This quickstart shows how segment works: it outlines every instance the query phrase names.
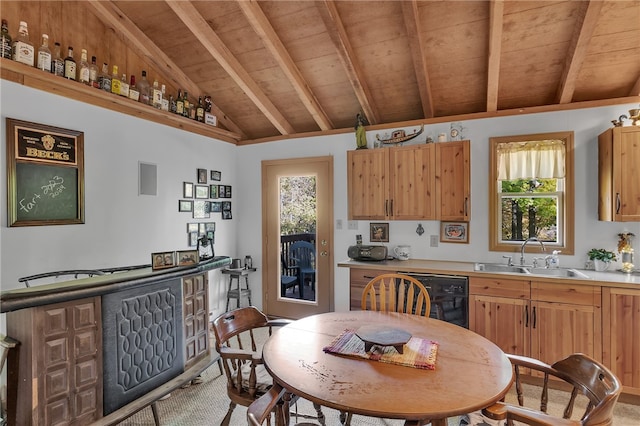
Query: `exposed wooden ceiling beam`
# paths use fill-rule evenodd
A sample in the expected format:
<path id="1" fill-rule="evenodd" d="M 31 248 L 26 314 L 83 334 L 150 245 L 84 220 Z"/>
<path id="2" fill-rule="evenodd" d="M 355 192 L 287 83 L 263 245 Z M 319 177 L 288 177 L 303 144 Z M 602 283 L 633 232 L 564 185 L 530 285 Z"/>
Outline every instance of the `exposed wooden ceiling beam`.
<path id="1" fill-rule="evenodd" d="M 629 94 L 629 96 L 640 96 L 640 76 L 639 76 L 631 90 Z"/>
<path id="2" fill-rule="evenodd" d="M 602 6 L 604 2 L 591 0 L 587 2 L 578 2 L 578 15 L 574 29 L 574 33 L 567 54 L 563 72 L 558 89 L 556 99 L 558 103 L 568 103 L 572 101 L 573 96 L 578 75 L 587 53 L 589 43 L 597 24 Z"/>
<path id="3" fill-rule="evenodd" d="M 295 129 L 285 118 L 233 55 L 194 6 L 191 2 L 168 0 L 166 2 L 206 49 L 232 78 L 281 134 L 290 134 L 295 133 Z"/>
<path id="4" fill-rule="evenodd" d="M 274 57 L 296 91 L 299 97 L 322 131 L 323 130 L 329 130 L 334 127 L 314 94 L 309 87 L 307 83 L 273 28 L 259 5 L 255 0 L 249 1 L 240 1 L 237 4 L 243 12 L 254 30 L 262 40 L 264 44 Z"/>
<path id="5" fill-rule="evenodd" d="M 324 7 L 318 2 L 318 9 L 333 43 L 336 47 L 339 57 L 343 65 L 365 116 L 370 124 L 375 124 L 379 123 L 379 115 L 376 110 L 371 92 L 364 78 L 363 71 L 355 59 L 355 55 L 334 1 L 330 0 L 324 0 Z"/>
<path id="6" fill-rule="evenodd" d="M 135 40 L 135 43 L 128 43 L 127 46 L 143 57 L 161 73 L 164 80 L 173 82 L 174 86 L 182 88 L 193 94 L 203 92 L 173 61 L 111 1 L 101 1 L 91 0 L 87 3 L 92 7 L 94 13 L 99 19 L 129 40 Z M 214 104 L 212 108 L 212 112 L 226 129 L 246 137 L 245 133 Z"/>
<path id="7" fill-rule="evenodd" d="M 495 0 L 490 3 L 489 45 L 488 60 L 487 100 L 487 112 L 497 111 L 498 103 L 499 80 L 502 42 L 504 11 L 504 4 L 503 0 Z"/>
<path id="8" fill-rule="evenodd" d="M 429 75 L 428 74 L 427 63 L 423 48 L 424 44 L 423 38 L 419 29 L 420 25 L 417 2 L 413 0 L 409 2 L 403 1 L 402 6 L 404 20 L 410 47 L 412 53 L 414 68 L 423 110 L 423 114 L 425 118 L 430 118 L 434 116 L 433 99 L 431 95 Z"/>

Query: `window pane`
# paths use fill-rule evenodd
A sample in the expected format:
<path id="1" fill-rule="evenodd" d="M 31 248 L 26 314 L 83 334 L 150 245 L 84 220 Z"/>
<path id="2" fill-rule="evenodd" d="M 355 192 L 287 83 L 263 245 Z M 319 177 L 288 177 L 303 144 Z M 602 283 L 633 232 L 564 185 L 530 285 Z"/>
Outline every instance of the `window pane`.
<path id="1" fill-rule="evenodd" d="M 500 214 L 501 242 L 521 242 L 532 236 L 546 242 L 558 242 L 558 224 L 560 197 L 556 194 L 537 195 L 533 196 L 529 194 L 512 194 L 506 195 L 500 194 Z"/>
<path id="2" fill-rule="evenodd" d="M 521 193 L 525 192 L 536 193 L 546 193 L 555 192 L 561 190 L 562 185 L 560 185 L 562 179 L 545 179 L 535 178 L 533 179 L 501 180 L 500 183 L 500 192 L 507 193 Z"/>

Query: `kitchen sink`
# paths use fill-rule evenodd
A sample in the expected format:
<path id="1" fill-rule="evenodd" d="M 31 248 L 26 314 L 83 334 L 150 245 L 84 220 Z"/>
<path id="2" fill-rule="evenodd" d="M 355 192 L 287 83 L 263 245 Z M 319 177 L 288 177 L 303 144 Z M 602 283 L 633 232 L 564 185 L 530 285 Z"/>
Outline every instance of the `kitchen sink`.
<path id="1" fill-rule="evenodd" d="M 474 271 L 478 271 L 500 273 L 527 274 L 530 275 L 542 275 L 556 277 L 590 279 L 590 277 L 578 270 L 569 268 L 535 268 L 528 266 L 509 265 L 500 263 L 474 263 Z"/>
<path id="2" fill-rule="evenodd" d="M 580 271 L 575 269 L 565 268 L 530 268 L 529 272 L 534 275 L 541 275 L 561 277 L 577 278 L 586 279 L 590 279 L 590 277 Z"/>
<path id="3" fill-rule="evenodd" d="M 521 266 L 511 265 L 496 263 L 475 263 L 474 268 L 475 271 L 493 272 L 514 273 L 526 274 L 529 273 L 525 267 Z"/>

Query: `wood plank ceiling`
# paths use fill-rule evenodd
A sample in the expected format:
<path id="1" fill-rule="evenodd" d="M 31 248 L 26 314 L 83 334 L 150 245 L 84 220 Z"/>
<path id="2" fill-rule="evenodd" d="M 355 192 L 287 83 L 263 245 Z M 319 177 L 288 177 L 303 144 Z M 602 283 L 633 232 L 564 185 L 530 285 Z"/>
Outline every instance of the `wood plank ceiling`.
<path id="1" fill-rule="evenodd" d="M 178 86 L 193 95 L 210 94 L 222 127 L 241 134 L 241 143 L 260 142 L 327 131 L 353 129 L 357 112 L 362 112 L 374 129 L 427 122 L 460 120 L 522 111 L 529 112 L 592 104 L 636 102 L 640 93 L 640 1 L 328 1 L 317 1 L 90 1 L 90 10 L 110 28 L 135 44 L 139 53 L 151 59 L 153 66 L 170 72 Z"/>

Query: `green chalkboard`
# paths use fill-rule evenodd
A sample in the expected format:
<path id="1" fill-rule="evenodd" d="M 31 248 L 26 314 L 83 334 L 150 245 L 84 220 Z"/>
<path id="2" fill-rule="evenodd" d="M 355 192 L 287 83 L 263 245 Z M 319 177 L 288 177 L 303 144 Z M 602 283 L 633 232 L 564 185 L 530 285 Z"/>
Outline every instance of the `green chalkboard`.
<path id="1" fill-rule="evenodd" d="M 16 212 L 18 221 L 45 220 L 56 220 L 73 219 L 78 217 L 78 183 L 77 168 L 69 167 L 27 163 L 17 163 L 16 168 Z"/>
<path id="2" fill-rule="evenodd" d="M 8 226 L 56 225 L 84 223 L 84 172 L 83 149 L 84 136 L 82 132 L 7 118 L 7 156 Z"/>

